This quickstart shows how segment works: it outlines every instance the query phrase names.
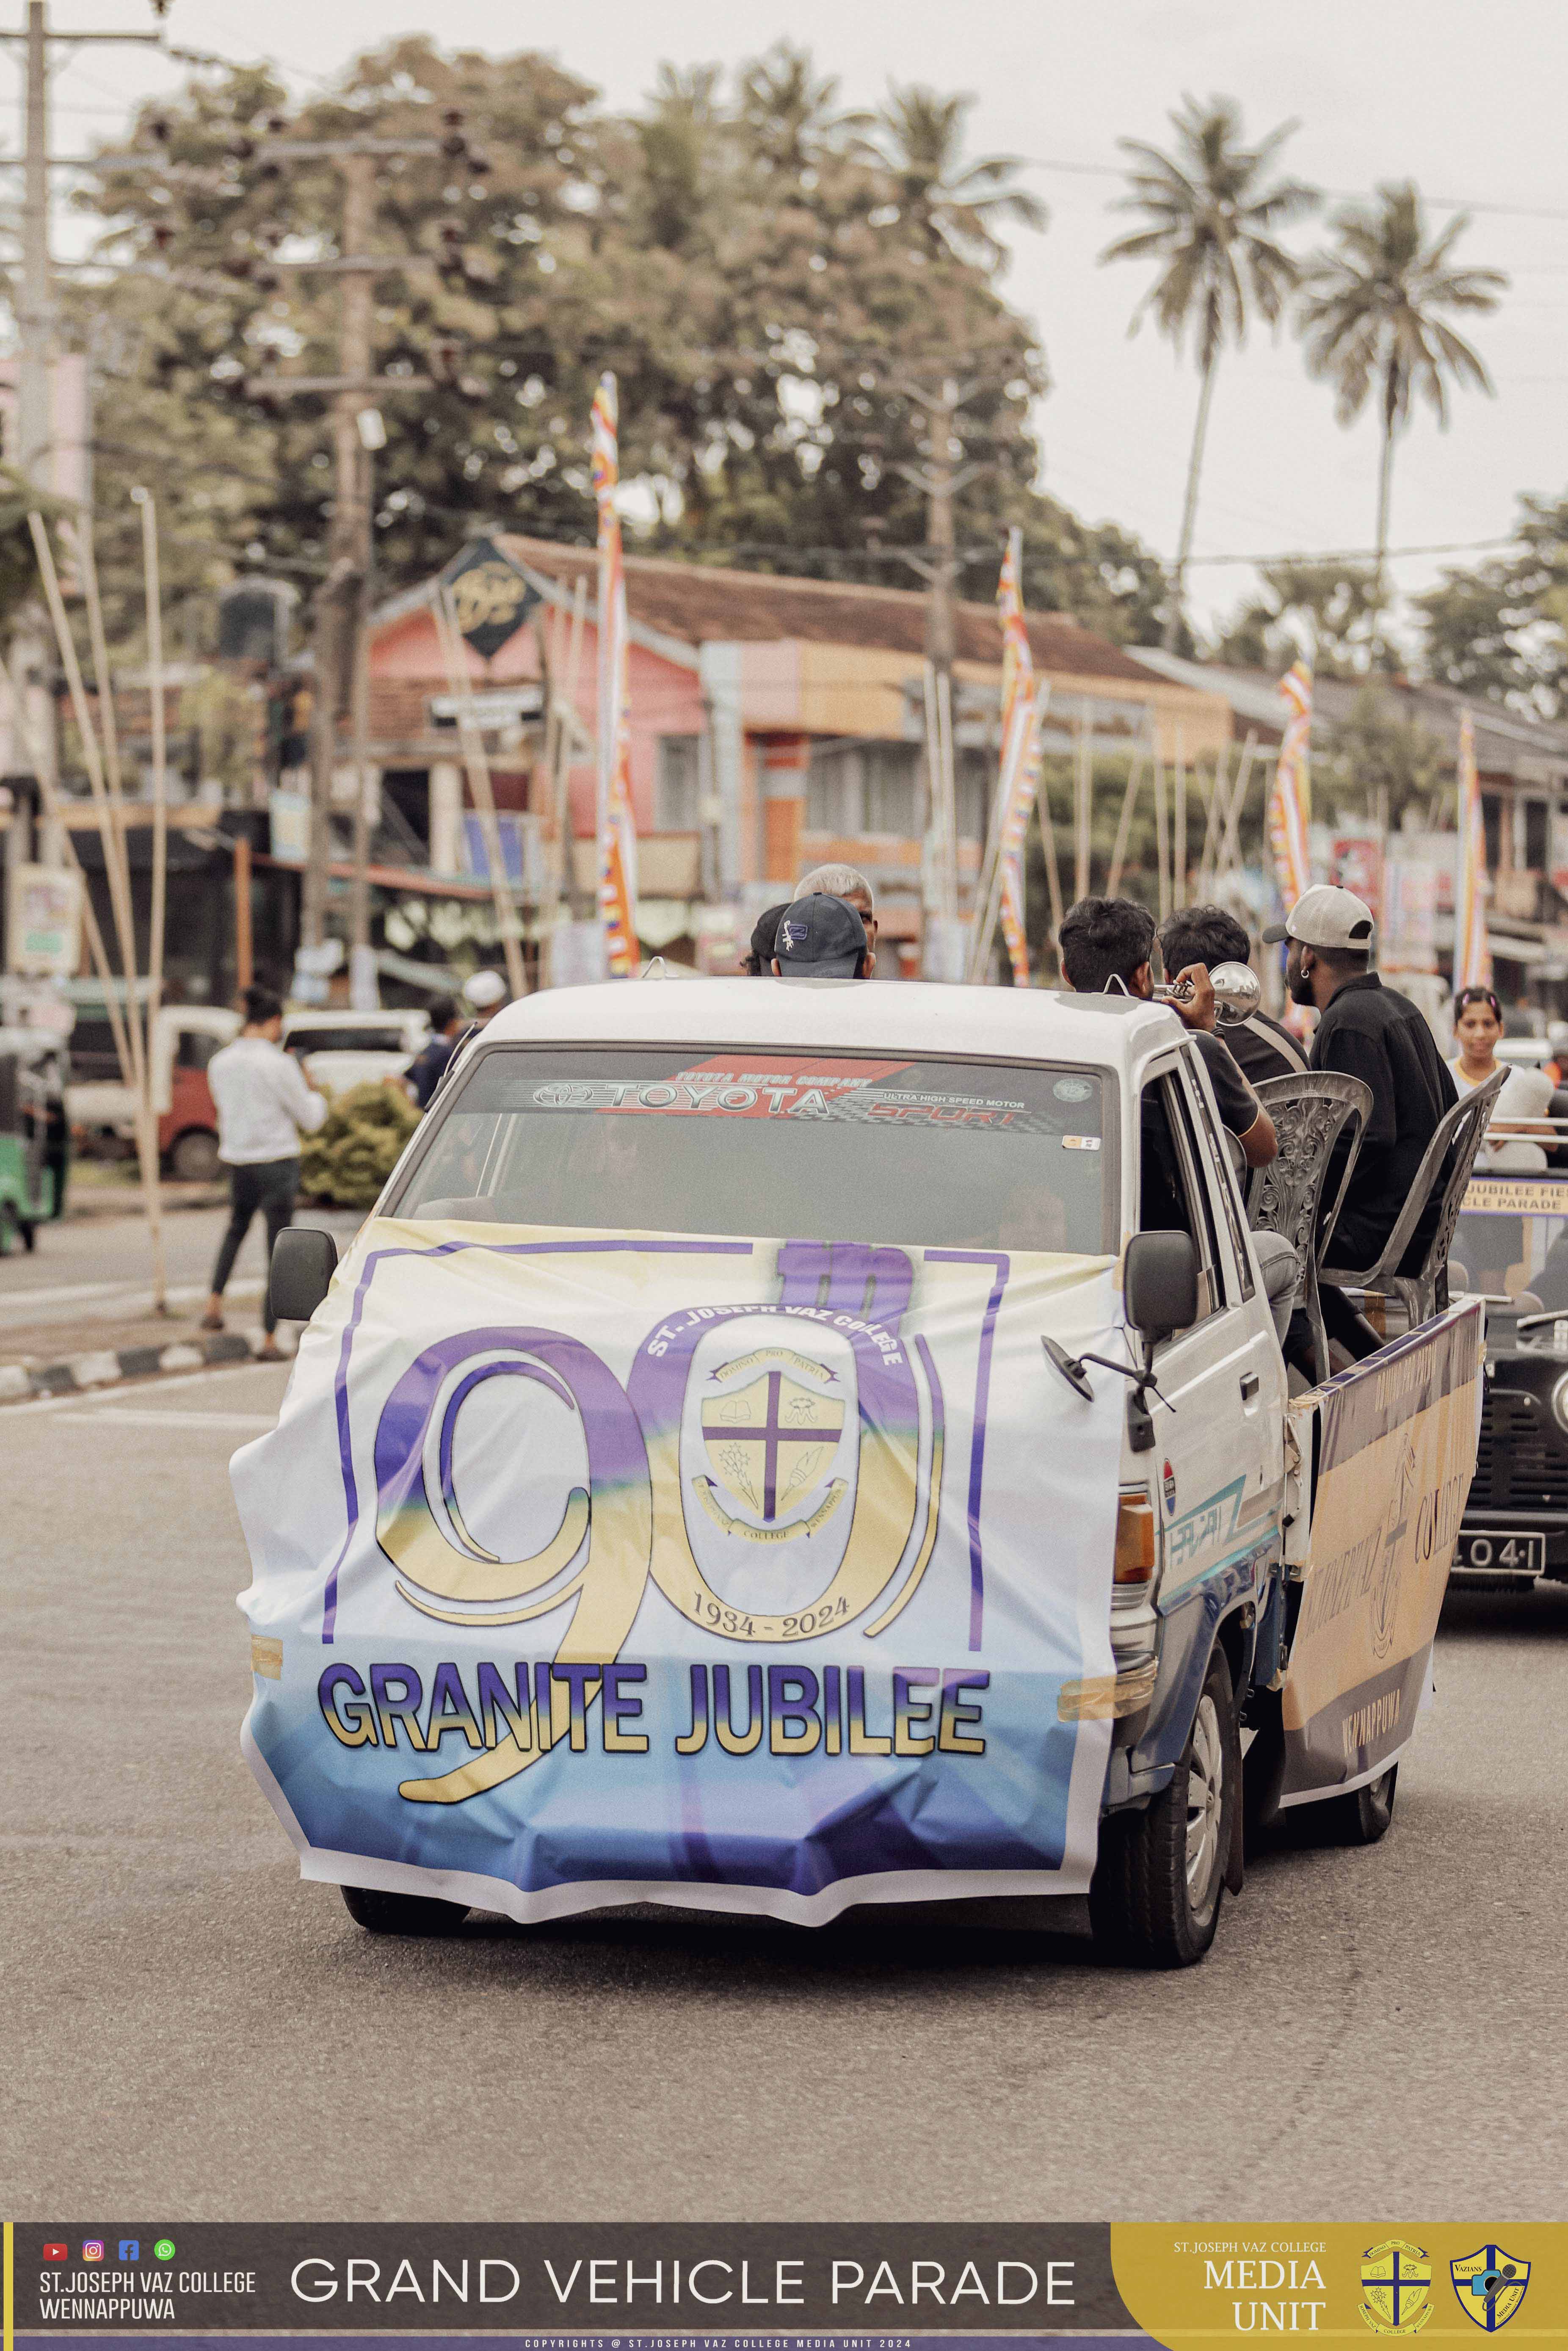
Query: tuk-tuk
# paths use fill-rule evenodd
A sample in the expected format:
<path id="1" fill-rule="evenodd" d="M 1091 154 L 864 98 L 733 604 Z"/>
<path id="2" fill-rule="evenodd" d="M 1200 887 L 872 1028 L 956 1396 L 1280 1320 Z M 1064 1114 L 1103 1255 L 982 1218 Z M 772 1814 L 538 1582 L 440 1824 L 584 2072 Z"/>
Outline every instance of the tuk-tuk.
<path id="1" fill-rule="evenodd" d="M 18 1237 L 26 1249 L 35 1248 L 37 1226 L 63 1216 L 70 1151 L 69 1125 L 66 1107 L 67 1048 L 64 1039 L 31 1029 L 0 1028 L 0 1256 L 11 1254 Z"/>

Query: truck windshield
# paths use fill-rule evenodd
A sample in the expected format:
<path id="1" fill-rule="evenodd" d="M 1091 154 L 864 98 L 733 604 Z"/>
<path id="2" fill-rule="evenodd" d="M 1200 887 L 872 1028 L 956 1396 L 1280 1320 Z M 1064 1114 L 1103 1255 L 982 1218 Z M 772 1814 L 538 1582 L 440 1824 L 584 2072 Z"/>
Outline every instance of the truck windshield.
<path id="1" fill-rule="evenodd" d="M 496 1049 L 485 1053 L 434 1115 L 432 1134 L 391 1211 L 408 1217 L 1098 1254 L 1115 1249 L 1113 1096 L 1097 1071 L 1061 1064 L 1000 1064 L 685 1047 L 659 1051 L 607 1048 Z"/>

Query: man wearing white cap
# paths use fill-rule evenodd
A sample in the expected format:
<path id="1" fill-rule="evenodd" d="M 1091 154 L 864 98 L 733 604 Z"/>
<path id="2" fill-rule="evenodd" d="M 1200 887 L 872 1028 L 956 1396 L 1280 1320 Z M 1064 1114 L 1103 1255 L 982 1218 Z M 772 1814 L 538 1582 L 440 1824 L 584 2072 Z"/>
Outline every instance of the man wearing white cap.
<path id="1" fill-rule="evenodd" d="M 1379 1258 L 1409 1194 L 1426 1150 L 1443 1116 L 1458 1099 L 1453 1080 L 1424 1016 L 1411 1000 L 1385 986 L 1370 967 L 1375 919 L 1364 901 L 1343 888 L 1320 884 L 1305 892 L 1284 922 L 1263 932 L 1265 943 L 1289 942 L 1286 983 L 1294 1002 L 1319 1009 L 1310 1066 L 1363 1079 L 1373 1091 L 1373 1107 L 1332 1244 L 1333 1258 L 1341 1264 L 1367 1268 Z M 1325 1287 L 1322 1301 L 1327 1329 L 1359 1357 L 1375 1337 L 1338 1292 Z M 1421 1264 L 1436 1222 L 1439 1190 L 1418 1224 L 1401 1270 L 1413 1271 Z"/>

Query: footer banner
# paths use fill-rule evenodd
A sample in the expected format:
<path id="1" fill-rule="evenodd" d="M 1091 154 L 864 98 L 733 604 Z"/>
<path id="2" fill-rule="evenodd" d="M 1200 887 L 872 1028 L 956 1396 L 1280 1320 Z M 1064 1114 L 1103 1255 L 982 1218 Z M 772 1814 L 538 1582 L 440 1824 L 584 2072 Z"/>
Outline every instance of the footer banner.
<path id="1" fill-rule="evenodd" d="M 1092 2340 L 1105 2351 L 1153 2342 L 1184 2351 L 1267 2335 L 1313 2335 L 1339 2344 L 1411 2335 L 1454 2344 L 1508 2331 L 1513 2342 L 1568 2342 L 1568 2224 L 1517 2223 L 1484 2215 L 1467 2224 L 1385 2218 L 1335 2224 L 854 2223 L 789 2224 L 221 2224 L 110 2215 L 5 2224 L 5 2351 L 37 2351 L 64 2336 L 91 2335 L 99 2346 L 155 2339 L 193 2350 L 234 2335 L 251 2351 L 281 2351 L 309 2337 L 332 2337 L 339 2351 L 371 2351 L 392 2336 L 414 2335 L 428 2346 L 492 2336 L 525 2351 L 905 2351 L 928 2341 L 945 2351 L 1026 2351 Z"/>

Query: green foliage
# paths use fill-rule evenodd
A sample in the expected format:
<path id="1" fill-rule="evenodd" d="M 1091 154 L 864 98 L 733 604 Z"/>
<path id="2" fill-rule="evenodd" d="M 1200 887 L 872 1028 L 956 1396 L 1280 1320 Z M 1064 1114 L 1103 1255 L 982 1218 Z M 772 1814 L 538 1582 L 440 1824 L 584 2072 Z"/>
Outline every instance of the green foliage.
<path id="1" fill-rule="evenodd" d="M 340 1206 L 364 1209 L 372 1207 L 407 1141 L 419 1123 L 419 1113 L 402 1089 L 385 1081 L 361 1084 L 332 1099 L 324 1125 L 302 1143 L 301 1189 L 313 1198 Z"/>
<path id="2" fill-rule="evenodd" d="M 1284 562 L 1260 569 L 1261 592 L 1248 600 L 1223 627 L 1214 645 L 1214 658 L 1235 666 L 1284 672 L 1296 658 L 1305 657 L 1320 676 L 1348 678 L 1402 666 L 1400 657 L 1379 629 L 1380 600 L 1375 569 L 1335 562 Z"/>
<path id="3" fill-rule="evenodd" d="M 1404 713 L 1395 696 L 1369 682 L 1358 694 L 1347 717 L 1335 725 L 1314 727 L 1313 781 L 1315 800 L 1326 815 L 1330 794 L 1343 814 L 1354 811 L 1375 822 L 1396 826 L 1406 807 L 1413 803 L 1427 810 L 1452 769 L 1452 751 L 1412 714 Z"/>
<path id="4" fill-rule="evenodd" d="M 493 57 L 409 35 L 360 57 L 329 92 L 297 102 L 265 68 L 201 73 L 161 116 L 179 177 L 129 173 L 80 200 L 100 214 L 102 257 L 134 269 L 66 295 L 108 358 L 98 465 L 101 568 L 111 637 L 129 644 L 141 631 L 138 520 L 127 492 L 144 481 L 158 497 L 172 634 L 185 653 L 203 650 L 216 591 L 237 569 L 280 571 L 310 591 L 323 572 L 332 476 L 327 400 L 307 394 L 258 406 L 243 386 L 270 370 L 335 373 L 340 279 L 274 264 L 337 251 L 342 191 L 329 162 L 289 162 L 282 178 L 264 177 L 269 117 L 291 138 L 431 137 L 453 106 L 490 168 L 420 156 L 387 159 L 374 188 L 371 247 L 423 254 L 432 266 L 377 281 L 373 328 L 379 370 L 438 377 L 433 389 L 381 396 L 389 445 L 375 460 L 377 586 L 383 594 L 428 576 L 480 522 L 566 541 L 593 537 L 588 419 L 594 381 L 607 368 L 620 380 L 622 476 L 645 495 L 650 548 L 712 561 L 914 583 L 892 550 L 926 541 L 925 500 L 902 469 L 922 463 L 931 426 L 918 394 L 958 369 L 967 388 L 958 464 L 981 466 L 956 498 L 957 543 L 985 549 L 967 591 L 989 595 L 1007 523 L 1022 520 L 1033 544 L 1031 593 L 1123 636 L 1149 633 L 1154 559 L 1111 528 L 1089 528 L 1039 494 L 1030 407 L 1048 380 L 1031 325 L 1001 298 L 999 218 L 1041 218 L 1003 157 L 966 164 L 960 152 L 966 101 L 895 89 L 879 118 L 845 118 L 805 52 L 782 42 L 727 85 L 713 68 L 666 69 L 635 117 L 608 111 L 590 87 L 534 52 Z M 463 266 L 435 266 L 454 224 Z"/>
<path id="5" fill-rule="evenodd" d="M 1556 498 L 1523 497 L 1516 549 L 1473 569 L 1448 569 L 1439 587 L 1414 599 L 1422 618 L 1426 667 L 1433 677 L 1465 693 L 1504 702 L 1530 715 L 1556 718 L 1568 709 L 1568 495 Z"/>

